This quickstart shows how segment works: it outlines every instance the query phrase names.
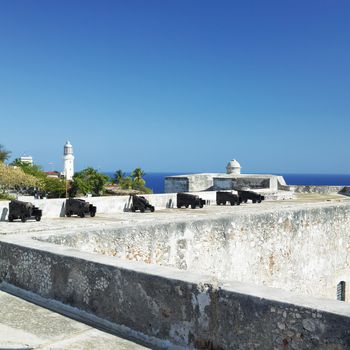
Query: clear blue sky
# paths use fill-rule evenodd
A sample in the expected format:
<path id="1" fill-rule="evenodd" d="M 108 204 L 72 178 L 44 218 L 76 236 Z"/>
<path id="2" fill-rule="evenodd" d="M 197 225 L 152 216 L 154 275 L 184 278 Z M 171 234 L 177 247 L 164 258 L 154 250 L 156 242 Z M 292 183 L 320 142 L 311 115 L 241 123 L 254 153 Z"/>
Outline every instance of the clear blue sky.
<path id="1" fill-rule="evenodd" d="M 106 171 L 120 169 L 127 171 L 139 166 L 147 171 L 222 171 L 231 158 L 239 160 L 245 172 L 300 173 L 350 173 L 349 151 L 350 147 L 350 0 L 253 0 L 160 0 L 36 1 L 0 0 L 0 143 L 12 151 L 12 159 L 25 153 L 33 156 L 35 162 L 49 169 L 48 162 L 54 162 L 56 170 L 62 170 L 63 145 L 67 139 L 73 144 L 77 171 L 89 165 Z"/>

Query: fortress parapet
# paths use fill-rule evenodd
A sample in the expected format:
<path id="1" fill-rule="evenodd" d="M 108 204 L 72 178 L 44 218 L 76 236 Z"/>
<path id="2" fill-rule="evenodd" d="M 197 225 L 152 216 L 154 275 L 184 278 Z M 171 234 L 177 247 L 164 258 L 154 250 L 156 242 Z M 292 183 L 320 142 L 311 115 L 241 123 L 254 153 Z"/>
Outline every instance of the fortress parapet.
<path id="1" fill-rule="evenodd" d="M 266 174 L 235 174 L 213 173 L 203 173 L 201 174 L 194 174 L 171 176 L 165 178 L 165 193 L 206 191 L 215 190 L 213 191 L 222 190 L 233 190 L 242 187 L 247 187 L 253 189 L 268 189 L 272 191 L 277 191 L 287 184 L 282 176 Z"/>

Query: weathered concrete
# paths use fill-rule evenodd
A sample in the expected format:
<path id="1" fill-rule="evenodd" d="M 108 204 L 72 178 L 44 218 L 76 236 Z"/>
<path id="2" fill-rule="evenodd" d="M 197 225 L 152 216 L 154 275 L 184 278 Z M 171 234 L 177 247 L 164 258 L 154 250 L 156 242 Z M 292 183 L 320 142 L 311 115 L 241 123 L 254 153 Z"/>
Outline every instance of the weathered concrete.
<path id="1" fill-rule="evenodd" d="M 350 187 L 348 186 L 288 186 L 287 191 L 292 191 L 298 193 L 313 193 L 326 194 L 337 193 L 350 194 Z"/>
<path id="2" fill-rule="evenodd" d="M 148 221 L 134 222 L 125 222 L 121 225 L 107 226 L 82 230 L 69 230 L 66 234 L 62 233 L 38 236 L 37 239 L 72 247 L 85 251 L 114 256 L 119 258 L 174 267 L 195 272 L 208 274 L 220 280 L 234 280 L 281 288 L 298 293 L 335 299 L 337 282 L 343 280 L 350 284 L 348 273 L 350 261 L 349 255 L 350 247 L 349 228 L 350 224 L 350 202 L 346 200 L 343 202 L 310 204 L 306 203 L 263 203 L 259 205 L 243 205 L 234 208 L 230 207 L 223 208 L 209 207 L 195 215 L 190 211 L 184 212 L 180 217 L 178 209 L 165 213 L 148 216 Z M 172 222 L 167 221 L 172 217 Z"/>
<path id="3" fill-rule="evenodd" d="M 253 188 L 267 188 L 273 191 L 277 191 L 279 185 L 286 185 L 286 184 L 282 176 L 271 175 L 267 174 L 241 174 L 207 173 L 200 174 L 194 174 L 171 176 L 165 178 L 165 193 L 201 191 L 218 190 L 232 190 L 241 186 Z"/>
<path id="4" fill-rule="evenodd" d="M 117 336 L 98 330 L 80 322 L 75 321 L 69 318 L 4 292 L 0 292 L 0 349 L 39 349 L 48 350 L 52 349 L 69 350 L 73 349 L 78 350 L 108 349 L 129 350 L 144 349 L 148 348 Z"/>
<path id="5" fill-rule="evenodd" d="M 341 302 L 296 296 L 280 290 L 232 282 L 221 284 L 208 276 L 141 263 L 126 262 L 119 259 L 76 251 L 63 247 L 58 247 L 25 238 L 18 244 L 14 244 L 15 236 L 7 236 L 0 245 L 1 267 L 0 273 L 3 287 L 5 281 L 34 292 L 48 299 L 54 299 L 100 317 L 119 326 L 119 330 L 152 342 L 156 346 L 166 348 L 172 347 L 168 342 L 183 348 L 195 347 L 201 349 L 279 349 L 288 344 L 295 349 L 306 349 L 325 348 L 347 349 L 350 345 L 350 306 Z"/>

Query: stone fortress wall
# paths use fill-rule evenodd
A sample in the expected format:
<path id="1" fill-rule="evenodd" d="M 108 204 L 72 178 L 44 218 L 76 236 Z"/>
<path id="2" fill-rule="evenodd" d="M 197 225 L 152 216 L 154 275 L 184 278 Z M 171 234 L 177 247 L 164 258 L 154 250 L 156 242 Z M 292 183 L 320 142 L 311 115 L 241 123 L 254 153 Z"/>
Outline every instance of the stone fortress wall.
<path id="1" fill-rule="evenodd" d="M 350 187 L 288 186 L 281 177 L 270 175 L 241 175 L 237 169 L 237 161 L 228 163 L 234 171 L 229 174 L 198 174 L 176 177 L 168 189 L 197 192 L 210 205 L 198 211 L 189 209 L 172 210 L 176 205 L 176 192 L 146 196 L 156 208 L 156 212 L 147 214 L 124 213 L 130 206 L 130 196 L 93 198 L 86 199 L 97 206 L 97 217 L 91 220 L 57 219 L 64 216 L 64 199 L 32 201 L 43 210 L 43 225 L 54 225 L 43 229 L 19 230 L 13 222 L 12 232 L 1 232 L 6 223 L 0 223 L 0 288 L 43 304 L 53 309 L 109 330 L 145 341 L 153 348 L 178 349 L 310 349 L 344 350 L 350 348 L 350 279 L 349 274 L 350 254 L 350 202 L 347 198 Z M 261 204 L 248 204 L 232 207 L 219 207 L 215 205 L 215 192 L 202 190 L 230 190 L 236 187 L 249 187 L 262 193 L 269 199 L 295 198 L 290 201 L 266 201 Z M 339 281 L 346 282 L 345 302 L 336 301 Z M 4 202 L 0 208 L 0 220 L 6 220 L 8 203 Z M 316 196 L 318 200 L 306 200 Z"/>
<path id="2" fill-rule="evenodd" d="M 74 227 L 38 233 L 11 234 L 0 237 L 0 286 L 3 290 L 18 288 L 35 293 L 49 305 L 56 299 L 58 311 L 69 309 L 70 314 L 77 313 L 108 329 L 137 337 L 161 348 L 236 349 L 281 349 L 288 344 L 294 349 L 338 348 L 347 349 L 350 344 L 350 305 L 335 300 L 337 283 L 344 280 L 348 286 L 350 238 L 348 234 L 350 206 L 348 201 L 340 202 L 302 203 L 286 201 L 228 207 L 229 214 L 221 213 L 220 207 L 210 206 L 200 219 L 191 209 L 174 212 L 188 213 L 186 220 L 179 215 L 168 222 L 146 219 L 140 223 L 106 224 L 93 227 Z M 164 215 L 162 211 L 148 215 Z"/>

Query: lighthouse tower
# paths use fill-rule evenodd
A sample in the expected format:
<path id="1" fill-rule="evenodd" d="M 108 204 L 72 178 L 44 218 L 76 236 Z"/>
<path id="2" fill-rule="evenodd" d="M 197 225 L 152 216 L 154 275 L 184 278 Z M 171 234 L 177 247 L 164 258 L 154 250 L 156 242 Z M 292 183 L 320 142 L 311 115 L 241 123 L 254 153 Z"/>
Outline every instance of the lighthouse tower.
<path id="1" fill-rule="evenodd" d="M 72 180 L 74 173 L 74 161 L 73 148 L 70 142 L 68 140 L 64 146 L 64 158 L 63 156 L 64 162 L 64 169 L 63 173 L 67 181 L 68 180 Z"/>

